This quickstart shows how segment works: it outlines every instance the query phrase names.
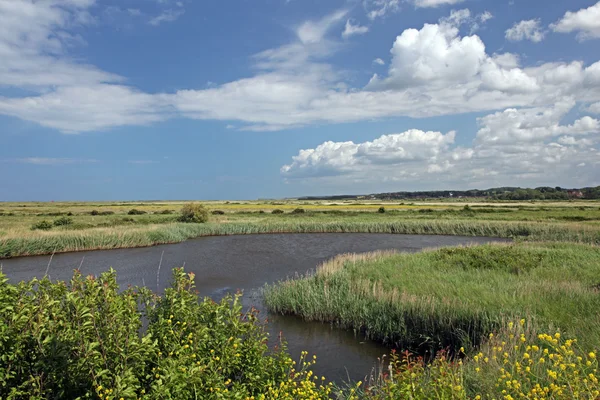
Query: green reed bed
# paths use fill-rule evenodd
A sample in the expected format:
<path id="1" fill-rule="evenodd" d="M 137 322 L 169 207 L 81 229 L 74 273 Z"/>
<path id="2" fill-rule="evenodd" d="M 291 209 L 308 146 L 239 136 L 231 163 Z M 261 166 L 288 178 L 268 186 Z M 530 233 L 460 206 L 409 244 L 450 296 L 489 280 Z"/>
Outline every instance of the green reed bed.
<path id="1" fill-rule="evenodd" d="M 366 220 L 354 221 L 350 219 L 330 220 L 316 220 L 288 219 L 282 218 L 280 222 L 267 221 L 195 224 L 176 223 L 114 228 L 100 228 L 84 230 L 62 230 L 46 232 L 38 232 L 20 237 L 0 237 L 0 258 L 57 253 L 62 252 L 101 249 L 127 248 L 149 246 L 168 243 L 175 243 L 202 236 L 273 233 L 380 233 L 480 236 L 512 238 L 521 238 L 533 241 L 551 240 L 600 244 L 600 227 L 591 225 L 530 222 L 443 220 Z"/>
<path id="2" fill-rule="evenodd" d="M 526 317 L 545 329 L 551 325 L 579 338 L 582 344 L 599 347 L 600 340 L 600 248 L 591 245 L 556 243 L 521 243 L 508 245 L 496 244 L 473 247 L 441 249 L 414 254 L 375 253 L 364 255 L 344 255 L 324 264 L 315 274 L 266 287 L 264 293 L 266 304 L 273 312 L 298 315 L 305 319 L 329 322 L 363 332 L 369 337 L 399 348 L 413 350 L 426 354 L 433 354 L 444 347 L 456 350 L 462 346 L 469 348 L 480 344 L 485 335 L 498 329 L 511 319 Z"/>

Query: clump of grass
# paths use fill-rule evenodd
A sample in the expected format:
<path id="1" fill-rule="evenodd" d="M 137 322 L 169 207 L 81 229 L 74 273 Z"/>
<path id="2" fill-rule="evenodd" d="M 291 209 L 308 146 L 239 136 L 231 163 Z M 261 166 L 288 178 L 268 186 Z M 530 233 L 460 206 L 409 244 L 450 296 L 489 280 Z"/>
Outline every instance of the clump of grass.
<path id="1" fill-rule="evenodd" d="M 44 220 L 41 221 L 36 223 L 32 225 L 31 230 L 42 230 L 46 231 L 52 229 L 53 225 L 53 224 L 48 221 Z"/>
<path id="2" fill-rule="evenodd" d="M 58 219 L 54 221 L 53 220 L 53 225 L 57 227 L 64 226 L 72 225 L 73 223 L 73 219 L 68 217 L 62 217 Z"/>
<path id="3" fill-rule="evenodd" d="M 305 213 L 305 209 L 301 208 L 297 208 L 292 211 L 292 214 L 303 214 Z"/>
<path id="4" fill-rule="evenodd" d="M 284 212 L 283 210 L 279 209 L 275 209 L 273 210 L 272 210 L 271 214 L 283 214 Z"/>
<path id="5" fill-rule="evenodd" d="M 401 349 L 408 349 L 430 357 L 442 349 L 450 349 L 451 353 L 462 347 L 478 347 L 485 335 L 498 329 L 507 320 L 520 315 L 527 315 L 540 324 L 552 324 L 580 338 L 588 345 L 600 346 L 600 317 L 596 311 L 600 306 L 600 297 L 594 286 L 600 282 L 600 247 L 568 244 L 493 244 L 491 245 L 430 251 L 416 254 L 394 254 L 382 253 L 342 256 L 324 264 L 316 273 L 301 279 L 289 280 L 266 288 L 264 292 L 266 305 L 274 312 L 298 315 L 305 319 L 329 322 L 364 333 L 368 337 Z"/>
<path id="6" fill-rule="evenodd" d="M 381 206 L 378 210 L 379 211 L 377 212 L 382 214 L 386 212 L 386 211 L 385 207 Z"/>
<path id="7" fill-rule="evenodd" d="M 211 214 L 216 215 L 224 215 L 225 213 L 224 211 L 220 210 L 215 210 L 211 211 Z"/>

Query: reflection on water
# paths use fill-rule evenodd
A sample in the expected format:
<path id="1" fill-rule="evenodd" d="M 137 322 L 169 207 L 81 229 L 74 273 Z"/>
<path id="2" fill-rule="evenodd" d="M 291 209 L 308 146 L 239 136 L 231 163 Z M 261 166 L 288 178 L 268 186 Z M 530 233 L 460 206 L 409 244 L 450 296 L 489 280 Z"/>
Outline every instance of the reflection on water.
<path id="1" fill-rule="evenodd" d="M 294 359 L 298 359 L 301 351 L 306 350 L 318 356 L 318 362 L 314 369 L 316 373 L 337 381 L 360 379 L 369 374 L 377 361 L 387 350 L 378 344 L 365 340 L 351 332 L 333 328 L 328 324 L 308 323 L 294 317 L 273 315 L 267 313 L 256 291 L 266 283 L 271 283 L 312 270 L 320 263 L 338 254 L 390 249 L 406 251 L 416 251 L 426 248 L 488 242 L 493 239 L 467 237 L 377 234 L 269 234 L 261 235 L 210 237 L 191 240 L 182 243 L 145 248 L 93 251 L 54 255 L 49 270 L 50 278 L 58 280 L 68 280 L 72 275 L 73 270 L 80 267 L 84 275 L 92 274 L 97 275 L 111 267 L 116 269 L 120 285 L 145 285 L 153 289 L 163 290 L 169 282 L 171 268 L 185 266 L 186 270 L 195 273 L 197 288 L 202 295 L 218 300 L 227 294 L 241 290 L 245 293 L 243 302 L 246 307 L 255 306 L 260 312 L 260 316 L 269 320 L 268 327 L 272 343 L 276 343 L 280 331 L 288 343 L 289 350 Z M 40 256 L 2 260 L 3 270 L 13 282 L 44 276 L 49 260 L 49 256 Z"/>

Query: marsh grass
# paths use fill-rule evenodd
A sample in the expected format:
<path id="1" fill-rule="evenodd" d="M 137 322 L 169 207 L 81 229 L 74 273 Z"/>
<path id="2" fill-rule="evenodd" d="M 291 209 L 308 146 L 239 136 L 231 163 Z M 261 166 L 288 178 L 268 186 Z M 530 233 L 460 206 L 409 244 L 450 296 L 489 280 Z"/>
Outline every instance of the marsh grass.
<path id="1" fill-rule="evenodd" d="M 472 247 L 446 248 L 415 254 L 376 253 L 363 255 L 346 255 L 338 257 L 320 267 L 315 274 L 266 287 L 264 291 L 265 302 L 271 311 L 296 315 L 308 320 L 330 322 L 341 327 L 354 329 L 373 339 L 400 349 L 407 349 L 430 357 L 443 348 L 454 352 L 461 347 L 471 348 L 479 346 L 486 335 L 497 330 L 509 320 L 525 315 L 541 327 L 553 326 L 579 338 L 583 344 L 598 347 L 600 343 L 600 297 L 596 286 L 600 283 L 600 248 L 582 244 L 546 243 L 520 243 L 507 245 L 495 244 Z"/>
<path id="2" fill-rule="evenodd" d="M 170 223 L 108 227 L 83 230 L 70 229 L 42 232 L 24 232 L 15 236 L 10 234 L 0 238 L 0 258 L 99 249 L 129 248 L 181 242 L 188 239 L 205 236 L 278 233 L 379 233 L 477 236 L 514 238 L 532 241 L 540 241 L 549 240 L 600 244 L 600 227 L 581 224 L 531 223 L 521 222 L 426 220 L 357 220 L 345 219 L 337 221 L 333 220 L 304 220 L 296 218 L 283 219 L 278 223 L 271 219 L 262 220 L 261 214 L 256 214 L 253 222 L 214 222 L 203 224 Z"/>

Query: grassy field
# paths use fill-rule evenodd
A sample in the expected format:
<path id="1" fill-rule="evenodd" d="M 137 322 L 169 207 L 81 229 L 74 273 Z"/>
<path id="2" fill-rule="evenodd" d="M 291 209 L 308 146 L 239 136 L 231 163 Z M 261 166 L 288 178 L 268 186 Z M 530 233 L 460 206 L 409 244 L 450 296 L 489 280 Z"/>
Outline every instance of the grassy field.
<path id="1" fill-rule="evenodd" d="M 328 262 L 311 275 L 264 288 L 266 305 L 273 311 L 331 323 L 363 333 L 373 339 L 426 356 L 424 360 L 396 355 L 368 380 L 336 392 L 337 398 L 360 399 L 429 398 L 460 399 L 503 398 L 600 399 L 597 353 L 600 343 L 600 202 L 467 202 L 455 200 L 423 202 L 303 202 L 299 201 L 203 202 L 212 212 L 208 224 L 178 223 L 178 213 L 185 202 L 59 203 L 0 203 L 0 258 L 68 251 L 135 247 L 178 242 L 198 236 L 290 232 L 357 232 L 460 235 L 515 238 L 515 243 L 439 249 L 413 254 L 383 252 L 359 255 L 342 255 Z M 288 398 L 302 398 L 297 390 L 313 385 L 302 380 Z M 320 395 L 313 391 L 310 398 L 331 398 L 326 389 Z M 47 229 L 31 229 L 44 221 Z M 437 353 L 441 349 L 450 349 L 450 355 Z M 292 369 L 288 377 L 300 376 Z M 313 379 L 307 371 L 303 377 Z"/>
<path id="2" fill-rule="evenodd" d="M 393 355 L 389 371 L 386 365 L 368 383 L 364 398 L 419 398 L 471 399 L 492 398 L 515 399 L 599 399 L 597 355 L 600 347 L 600 249 L 597 245 L 551 242 L 518 243 L 436 249 L 414 254 L 387 252 L 341 255 L 323 264 L 312 274 L 265 287 L 264 298 L 269 310 L 279 313 L 297 315 L 307 320 L 328 322 L 343 328 L 353 329 L 399 350 L 421 355 L 423 359 Z"/>
<path id="3" fill-rule="evenodd" d="M 442 349 L 472 348 L 478 346 L 486 335 L 506 325 L 507 321 L 524 318 L 539 326 L 539 332 L 550 327 L 579 338 L 582 346 L 600 348 L 600 248 L 596 246 L 559 243 L 519 243 L 506 245 L 499 244 L 471 247 L 448 248 L 414 254 L 377 253 L 339 256 L 320 267 L 315 274 L 304 278 L 286 281 L 265 289 L 265 302 L 275 312 L 298 315 L 308 320 L 325 321 L 366 333 L 370 337 L 401 349 L 411 349 L 420 353 L 433 354 Z"/>
<path id="4" fill-rule="evenodd" d="M 585 201 L 554 203 L 464 203 L 458 202 L 382 203 L 344 202 L 337 203 L 292 201 L 256 202 L 204 202 L 205 206 L 218 214 L 212 215 L 208 224 L 186 224 L 177 222 L 178 214 L 184 202 L 64 203 L 0 203 L 0 258 L 71 251 L 136 247 L 178 242 L 199 236 L 283 232 L 362 232 L 510 237 L 532 241 L 555 240 L 600 244 L 600 202 Z M 44 221 L 48 223 L 49 230 L 31 229 Z M 385 207 L 385 213 L 378 213 L 380 207 Z M 283 214 L 271 214 L 276 208 Z M 293 213 L 299 207 L 304 213 Z M 69 224 L 60 224 L 66 218 Z"/>

